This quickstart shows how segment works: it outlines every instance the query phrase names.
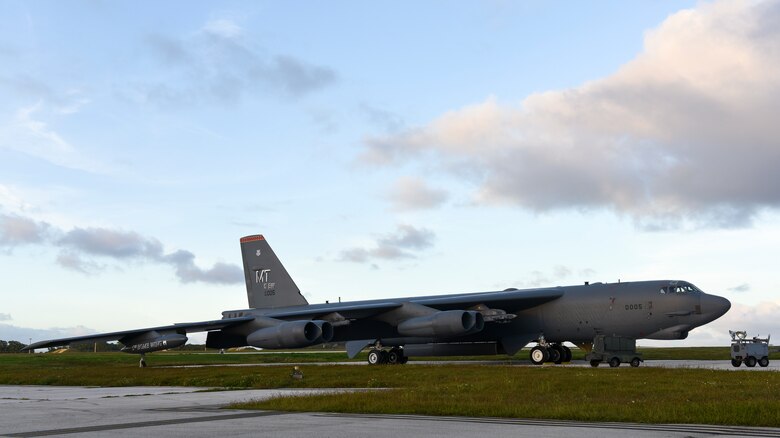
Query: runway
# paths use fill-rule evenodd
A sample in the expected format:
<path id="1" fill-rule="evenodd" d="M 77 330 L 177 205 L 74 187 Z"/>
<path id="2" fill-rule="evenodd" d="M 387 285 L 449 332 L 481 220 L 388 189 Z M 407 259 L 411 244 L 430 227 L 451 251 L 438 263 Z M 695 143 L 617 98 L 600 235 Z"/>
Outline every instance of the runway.
<path id="1" fill-rule="evenodd" d="M 758 366 L 751 368 L 745 366 L 733 367 L 729 360 L 647 360 L 639 366 L 644 367 L 671 368 L 688 368 L 742 371 L 780 371 L 780 361 L 771 361 L 767 367 Z M 320 366 L 337 365 L 360 366 L 369 365 L 364 361 L 354 361 L 332 362 L 325 361 L 321 362 L 270 363 L 219 364 L 199 365 L 183 365 L 165 366 L 161 368 L 191 368 L 214 367 L 257 367 L 280 366 Z M 528 360 L 514 360 L 447 361 L 410 360 L 405 366 L 423 365 L 489 365 L 538 367 L 541 365 L 534 365 Z M 591 367 L 587 361 L 581 360 L 575 360 L 571 362 L 559 365 L 553 364 L 544 364 L 540 366 L 567 367 Z M 601 364 L 599 368 L 609 368 L 608 364 Z M 621 364 L 620 368 L 628 368 L 629 364 Z"/>
<path id="2" fill-rule="evenodd" d="M 589 423 L 548 420 L 390 415 L 374 415 L 225 410 L 220 408 L 232 402 L 267 398 L 282 394 L 291 396 L 344 390 L 336 389 L 306 389 L 209 391 L 204 388 L 176 387 L 137 387 L 101 388 L 34 386 L 0 386 L 0 436 L 11 437 L 68 436 L 95 436 L 213 437 L 217 436 L 236 437 L 264 435 L 301 438 L 359 436 L 383 437 L 420 436 L 444 437 L 486 435 L 501 437 L 541 437 L 584 438 L 633 436 L 638 437 L 691 437 L 746 436 L 780 437 L 780 429 L 695 425 L 654 425 L 623 423 Z"/>

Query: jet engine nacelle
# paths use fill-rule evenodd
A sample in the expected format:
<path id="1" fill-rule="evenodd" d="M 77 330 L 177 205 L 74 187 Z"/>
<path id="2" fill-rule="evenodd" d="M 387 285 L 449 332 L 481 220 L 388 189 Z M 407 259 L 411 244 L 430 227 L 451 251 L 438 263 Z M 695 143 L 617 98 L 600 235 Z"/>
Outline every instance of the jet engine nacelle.
<path id="1" fill-rule="evenodd" d="M 140 354 L 174 348 L 185 344 L 188 339 L 185 335 L 176 333 L 162 334 L 155 331 L 151 331 L 131 338 L 121 339 L 120 342 L 125 345 L 121 350 L 122 352 Z"/>
<path id="2" fill-rule="evenodd" d="M 400 323 L 397 327 L 399 334 L 406 336 L 435 337 L 452 337 L 465 335 L 475 333 L 481 331 L 484 327 L 484 320 L 481 313 L 474 311 L 451 310 L 449 311 L 440 311 L 429 315 L 411 318 Z"/>
<path id="3" fill-rule="evenodd" d="M 327 342 L 331 340 L 333 336 L 333 327 L 328 321 L 287 321 L 270 327 L 262 328 L 253 332 L 247 336 L 247 344 L 256 347 L 273 349 L 284 348 L 300 348 L 318 343 Z"/>

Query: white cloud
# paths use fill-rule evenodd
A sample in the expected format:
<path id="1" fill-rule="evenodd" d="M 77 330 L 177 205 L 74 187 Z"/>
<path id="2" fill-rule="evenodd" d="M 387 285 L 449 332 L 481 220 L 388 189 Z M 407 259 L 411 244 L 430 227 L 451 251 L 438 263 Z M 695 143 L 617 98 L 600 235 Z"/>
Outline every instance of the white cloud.
<path id="1" fill-rule="evenodd" d="M 433 231 L 425 228 L 416 228 L 410 225 L 399 225 L 396 232 L 385 235 L 377 238 L 375 242 L 370 245 L 350 248 L 342 251 L 339 256 L 339 261 L 344 261 L 360 263 L 364 263 L 379 259 L 386 260 L 393 260 L 415 258 L 416 253 L 432 246 L 435 239 L 435 235 Z"/>
<path id="2" fill-rule="evenodd" d="M 12 187 L 4 184 L 0 184 L 0 206 L 7 209 L 14 210 L 22 210 L 29 207 L 27 203 L 23 201 L 21 197 L 17 195 L 16 190 Z"/>
<path id="3" fill-rule="evenodd" d="M 653 227 L 675 226 L 690 220 L 698 226 L 745 226 L 761 208 L 780 208 L 780 127 L 775 118 L 780 112 L 780 36 L 780 5 L 776 2 L 746 2 L 722 1 L 675 13 L 645 36 L 643 52 L 610 76 L 570 89 L 533 94 L 517 105 L 501 103 L 495 98 L 446 113 L 427 125 L 391 135 L 371 138 L 366 143 L 365 161 L 387 165 L 409 160 L 433 162 L 436 168 L 472 182 L 476 186 L 474 197 L 480 203 L 508 203 L 536 211 L 605 208 L 633 217 L 641 225 Z"/>
<path id="4" fill-rule="evenodd" d="M 11 247 L 19 245 L 38 243 L 42 242 L 47 236 L 46 236 L 49 225 L 43 222 L 38 222 L 26 217 L 15 215 L 6 215 L 0 214 L 0 247 L 5 246 Z"/>
<path id="5" fill-rule="evenodd" d="M 213 34 L 223 38 L 235 38 L 239 36 L 243 33 L 243 29 L 238 25 L 232 21 L 227 19 L 218 19 L 207 22 L 203 29 L 205 32 Z"/>
<path id="6" fill-rule="evenodd" d="M 245 35 L 243 29 L 231 20 L 221 19 L 208 22 L 198 33 L 182 38 L 173 38 L 160 34 L 150 35 L 146 40 L 153 53 L 168 69 L 163 81 L 159 77 L 137 84 L 136 88 L 142 99 L 164 106 L 175 107 L 206 103 L 234 103 L 246 97 L 261 94 L 277 95 L 286 98 L 296 98 L 318 91 L 335 83 L 337 79 L 335 71 L 327 67 L 312 64 L 289 54 L 268 54 L 266 50 L 257 47 L 255 43 Z"/>
<path id="7" fill-rule="evenodd" d="M 448 198 L 447 192 L 440 189 L 429 187 L 423 179 L 412 177 L 406 177 L 398 179 L 388 195 L 388 198 L 396 210 L 418 210 L 434 208 L 439 206 L 445 202 Z"/>
<path id="8" fill-rule="evenodd" d="M 9 123 L 0 126 L 0 148 L 14 150 L 38 158 L 55 165 L 72 169 L 82 170 L 95 173 L 107 173 L 105 166 L 86 156 L 82 153 L 40 118 L 47 109 L 41 101 L 36 104 L 18 109 Z M 62 108 L 59 113 L 63 113 Z"/>
<path id="9" fill-rule="evenodd" d="M 132 260 L 163 264 L 173 267 L 177 276 L 182 283 L 199 282 L 213 284 L 238 284 L 243 282 L 243 274 L 240 267 L 233 264 L 217 262 L 210 268 L 202 268 L 195 264 L 195 255 L 187 250 L 179 250 L 166 254 L 161 242 L 157 239 L 143 236 L 137 232 L 96 227 L 85 228 L 75 227 L 67 231 L 49 225 L 24 216 L 0 214 L 0 248 L 28 244 L 43 244 L 62 248 L 56 260 L 58 264 L 64 268 L 85 274 L 94 274 L 105 270 L 108 266 L 98 263 L 96 259 L 122 261 Z"/>

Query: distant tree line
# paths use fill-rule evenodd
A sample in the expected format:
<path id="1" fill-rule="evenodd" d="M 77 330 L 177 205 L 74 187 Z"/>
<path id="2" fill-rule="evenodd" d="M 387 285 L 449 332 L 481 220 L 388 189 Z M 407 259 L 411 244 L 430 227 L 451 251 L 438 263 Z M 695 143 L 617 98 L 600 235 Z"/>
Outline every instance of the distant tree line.
<path id="1" fill-rule="evenodd" d="M 0 353 L 20 353 L 22 348 L 23 348 L 27 345 L 18 341 L 12 340 L 10 341 L 0 340 Z"/>

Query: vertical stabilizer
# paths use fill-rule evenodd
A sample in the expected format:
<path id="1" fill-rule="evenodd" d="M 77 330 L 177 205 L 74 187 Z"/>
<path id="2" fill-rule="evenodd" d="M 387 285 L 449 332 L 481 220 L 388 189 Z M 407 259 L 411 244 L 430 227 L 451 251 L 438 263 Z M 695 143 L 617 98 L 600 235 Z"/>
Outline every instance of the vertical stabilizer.
<path id="1" fill-rule="evenodd" d="M 244 271 L 249 304 L 249 308 L 270 308 L 300 305 L 307 305 L 308 303 L 267 242 L 263 235 L 251 235 L 240 239 Z"/>

